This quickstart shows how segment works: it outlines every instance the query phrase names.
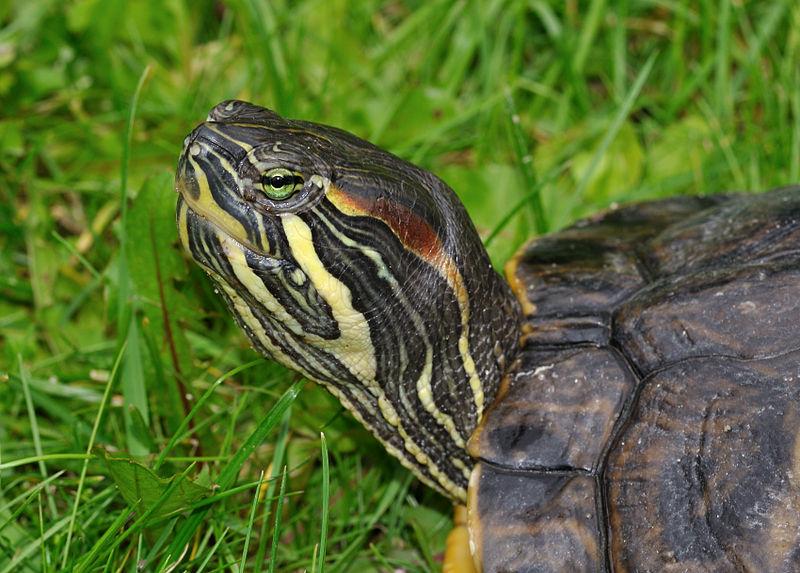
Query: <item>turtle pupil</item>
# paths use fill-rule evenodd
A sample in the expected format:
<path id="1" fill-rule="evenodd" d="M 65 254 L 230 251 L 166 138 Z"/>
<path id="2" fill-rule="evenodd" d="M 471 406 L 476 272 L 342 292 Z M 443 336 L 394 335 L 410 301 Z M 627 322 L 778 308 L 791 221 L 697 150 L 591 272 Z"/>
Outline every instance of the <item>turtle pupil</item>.
<path id="1" fill-rule="evenodd" d="M 277 189 L 281 188 L 289 182 L 287 177 L 283 175 L 275 175 L 270 178 L 269 182 L 270 186 Z"/>

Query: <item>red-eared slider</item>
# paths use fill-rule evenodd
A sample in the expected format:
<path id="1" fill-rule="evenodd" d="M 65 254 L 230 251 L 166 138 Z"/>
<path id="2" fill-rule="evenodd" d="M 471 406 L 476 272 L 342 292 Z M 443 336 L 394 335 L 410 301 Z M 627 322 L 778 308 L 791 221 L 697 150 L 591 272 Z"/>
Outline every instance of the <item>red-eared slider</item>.
<path id="1" fill-rule="evenodd" d="M 177 174 L 179 234 L 185 247 L 217 284 L 239 324 L 259 351 L 327 387 L 397 458 L 423 481 L 459 504 L 467 502 L 470 550 L 483 571 L 688 571 L 800 572 L 800 188 L 783 188 L 765 194 L 678 198 L 618 208 L 531 242 L 507 265 L 508 285 L 493 271 L 476 230 L 455 194 L 438 178 L 342 130 L 287 118 L 240 100 L 220 103 L 186 139 Z"/>

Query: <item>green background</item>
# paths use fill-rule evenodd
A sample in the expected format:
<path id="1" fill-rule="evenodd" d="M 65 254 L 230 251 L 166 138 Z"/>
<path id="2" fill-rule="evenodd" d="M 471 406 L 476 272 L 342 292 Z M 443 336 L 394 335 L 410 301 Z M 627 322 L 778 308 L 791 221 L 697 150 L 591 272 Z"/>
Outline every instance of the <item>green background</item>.
<path id="1" fill-rule="evenodd" d="M 363 1 L 52 1 L 0 2 L 0 571 L 119 570 L 157 570 L 178 559 L 181 569 L 213 571 L 301 570 L 324 563 L 328 571 L 425 571 L 437 568 L 450 522 L 450 504 L 416 482 L 324 392 L 307 383 L 286 417 L 273 408 L 294 378 L 264 360 L 230 377 L 198 406 L 198 400 L 224 372 L 256 359 L 201 273 L 186 261 L 176 243 L 172 173 L 184 137 L 217 101 L 237 96 L 274 109 L 283 115 L 328 123 L 347 129 L 437 173 L 457 190 L 476 222 L 498 267 L 538 227 L 554 230 L 614 203 L 673 195 L 764 189 L 800 181 L 800 4 L 794 1 L 593 1 L 495 0 Z M 270 436 L 252 451 L 241 447 L 258 426 Z M 189 535 L 189 550 L 176 556 L 171 543 Z"/>

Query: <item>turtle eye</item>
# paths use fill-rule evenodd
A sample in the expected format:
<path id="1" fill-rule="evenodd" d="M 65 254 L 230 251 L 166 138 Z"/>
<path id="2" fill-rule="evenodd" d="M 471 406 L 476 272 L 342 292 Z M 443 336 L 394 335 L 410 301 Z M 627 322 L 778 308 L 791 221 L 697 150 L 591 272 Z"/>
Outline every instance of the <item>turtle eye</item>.
<path id="1" fill-rule="evenodd" d="M 264 173 L 261 178 L 262 187 L 268 197 L 275 200 L 282 200 L 288 198 L 296 191 L 302 188 L 304 181 L 302 176 L 287 169 L 283 168 L 274 168 Z"/>

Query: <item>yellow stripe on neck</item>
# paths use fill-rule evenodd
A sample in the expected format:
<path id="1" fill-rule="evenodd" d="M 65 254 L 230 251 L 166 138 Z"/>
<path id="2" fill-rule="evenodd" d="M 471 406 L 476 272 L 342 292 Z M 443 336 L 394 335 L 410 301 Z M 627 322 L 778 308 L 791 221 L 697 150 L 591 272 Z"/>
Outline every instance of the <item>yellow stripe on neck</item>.
<path id="1" fill-rule="evenodd" d="M 366 317 L 352 306 L 352 293 L 345 284 L 329 273 L 320 259 L 314 247 L 310 228 L 298 215 L 288 214 L 282 217 L 282 224 L 293 256 L 302 270 L 307 275 L 319 294 L 330 306 L 332 315 L 340 330 L 340 337 L 333 340 L 322 340 L 317 345 L 333 355 L 348 368 L 353 375 L 364 381 L 372 381 L 376 378 L 377 365 Z"/>

